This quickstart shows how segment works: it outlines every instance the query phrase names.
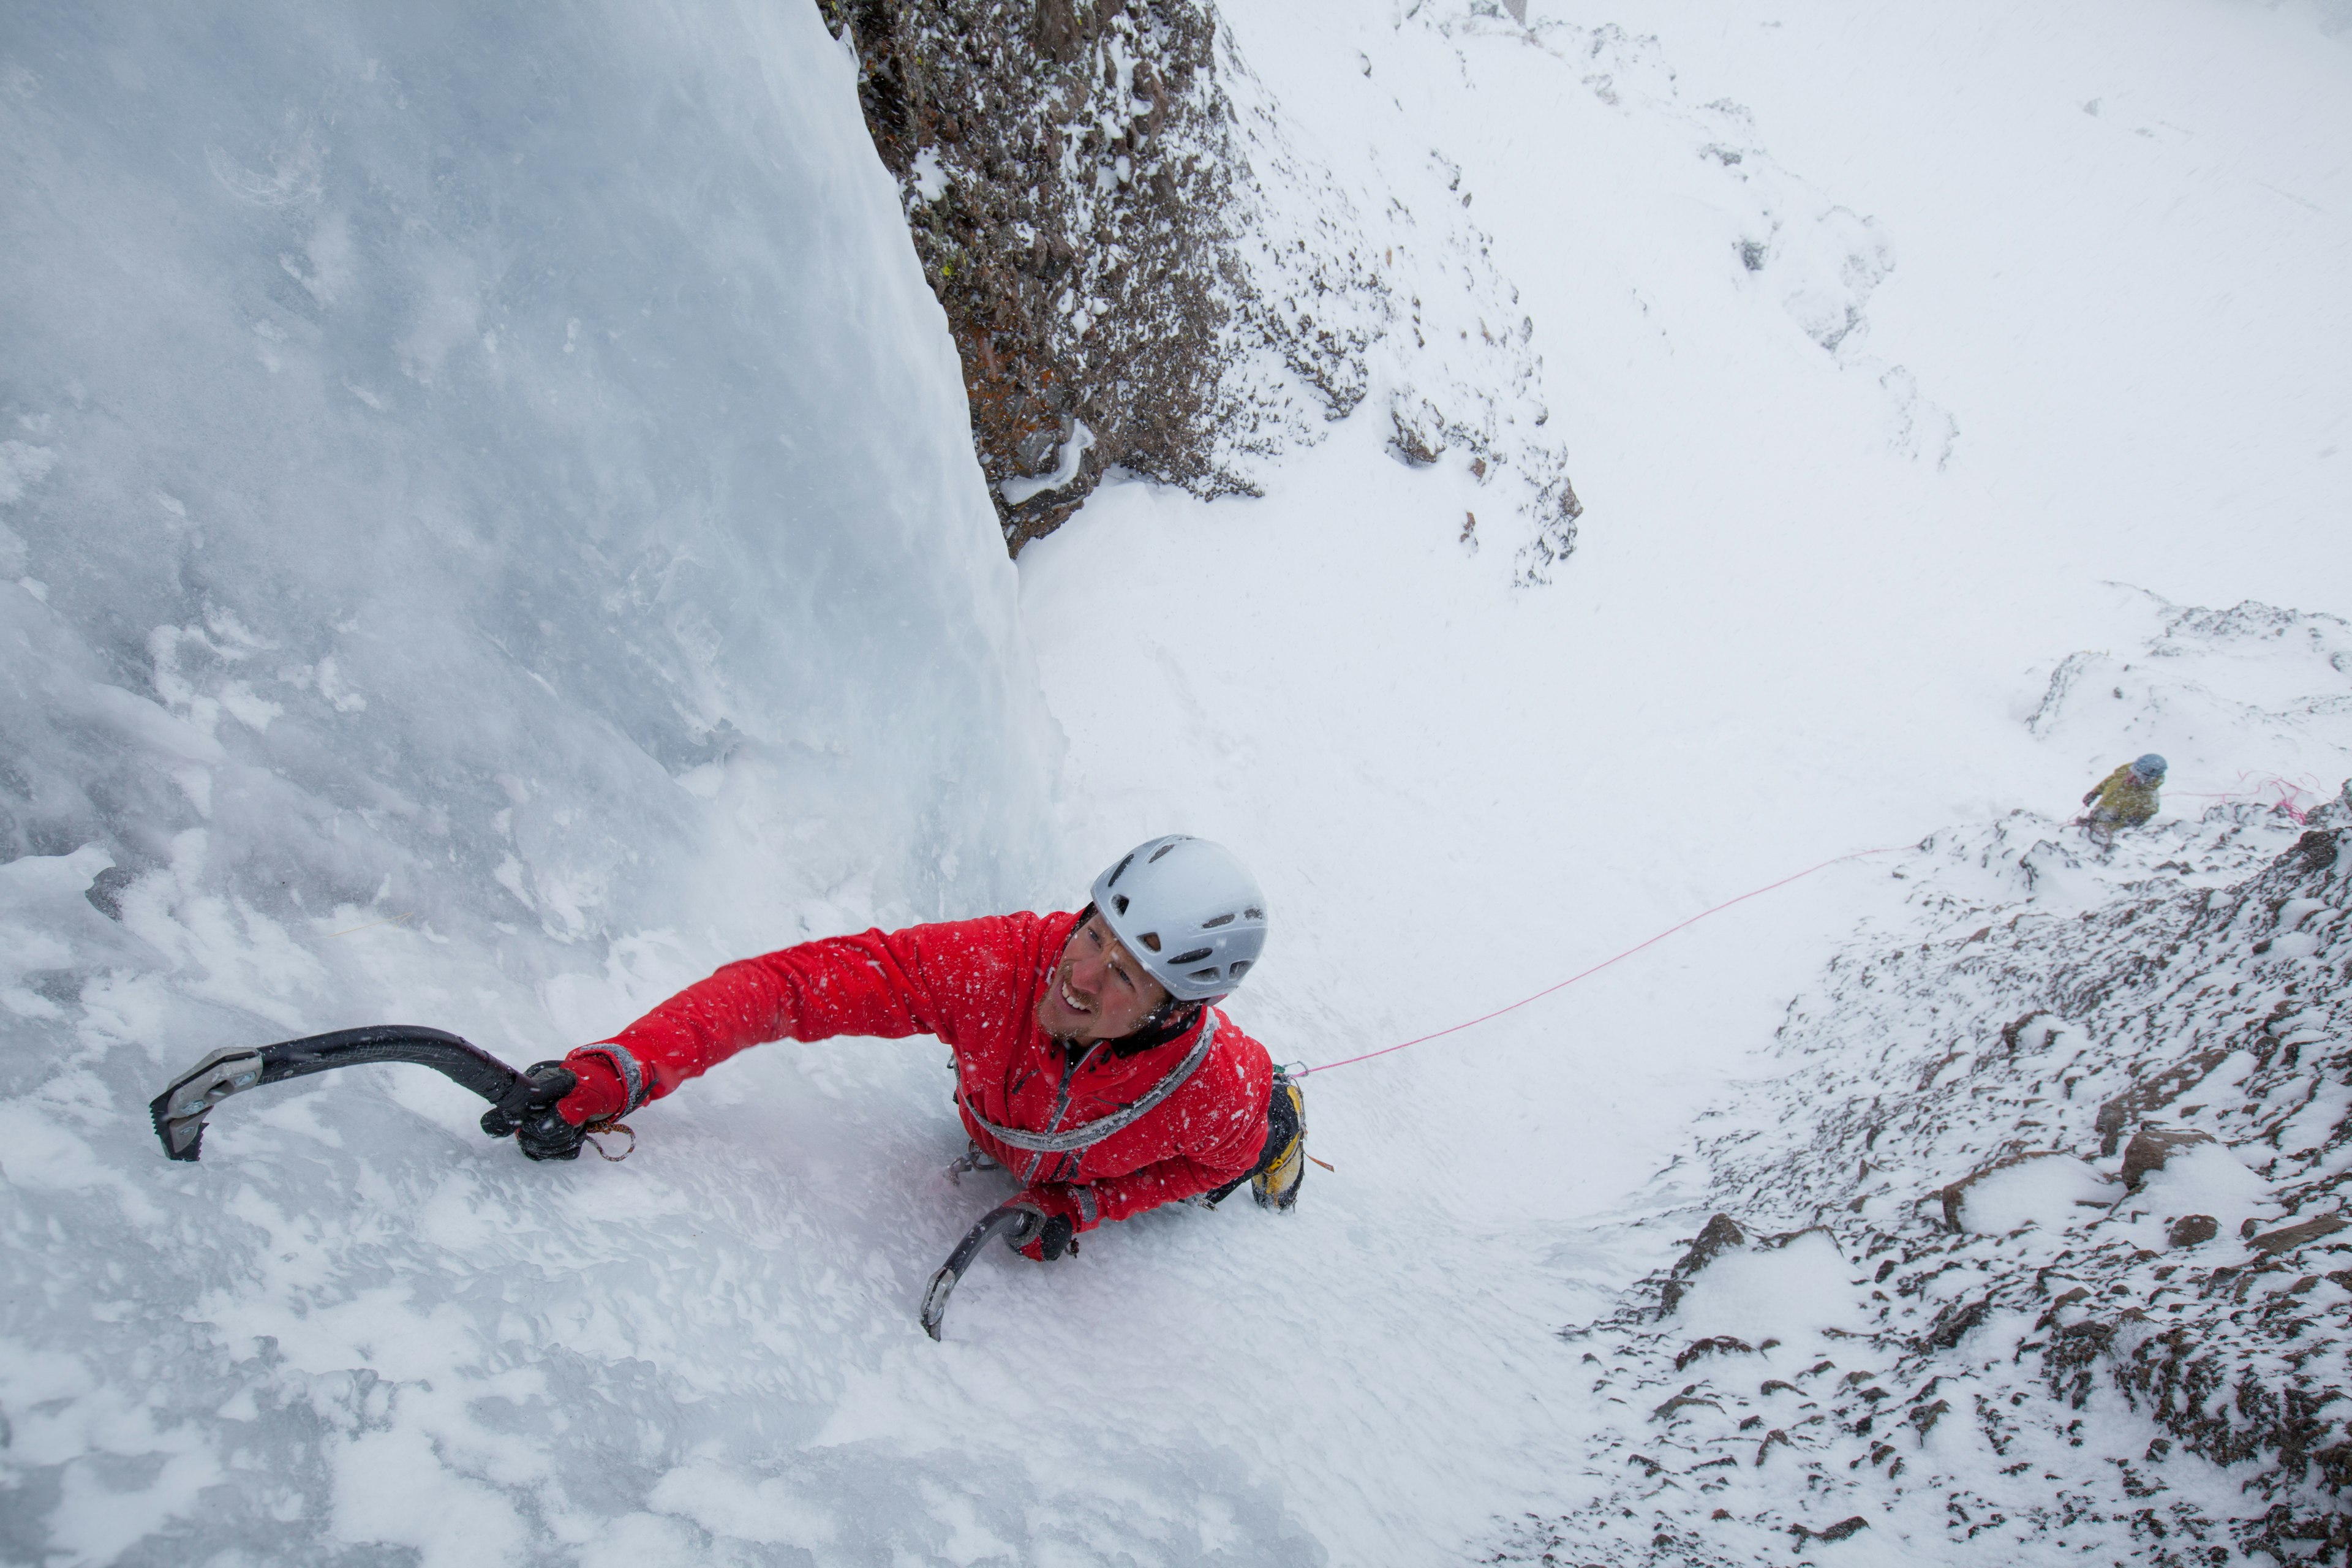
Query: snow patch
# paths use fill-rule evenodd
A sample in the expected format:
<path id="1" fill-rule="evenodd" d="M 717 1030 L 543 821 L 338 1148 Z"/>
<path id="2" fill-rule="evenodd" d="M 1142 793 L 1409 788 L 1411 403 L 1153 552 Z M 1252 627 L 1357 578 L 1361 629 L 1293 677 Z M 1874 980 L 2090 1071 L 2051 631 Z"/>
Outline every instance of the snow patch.
<path id="1" fill-rule="evenodd" d="M 998 489 L 1009 504 L 1017 506 L 1037 495 L 1065 488 L 1078 476 L 1084 454 L 1095 444 L 1095 438 L 1083 421 L 1072 420 L 1070 431 L 1059 444 L 1055 468 L 1044 476 L 999 481 Z"/>

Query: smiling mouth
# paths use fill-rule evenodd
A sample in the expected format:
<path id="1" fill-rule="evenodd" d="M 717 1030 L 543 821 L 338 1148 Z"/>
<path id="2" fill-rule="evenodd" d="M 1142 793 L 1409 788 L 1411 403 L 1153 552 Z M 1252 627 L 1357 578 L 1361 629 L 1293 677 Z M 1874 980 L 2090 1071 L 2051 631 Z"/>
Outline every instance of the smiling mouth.
<path id="1" fill-rule="evenodd" d="M 1064 1006 L 1070 1011 L 1083 1015 L 1090 1014 L 1092 1009 L 1078 999 L 1065 982 L 1057 982 L 1056 992 L 1059 999 Z"/>

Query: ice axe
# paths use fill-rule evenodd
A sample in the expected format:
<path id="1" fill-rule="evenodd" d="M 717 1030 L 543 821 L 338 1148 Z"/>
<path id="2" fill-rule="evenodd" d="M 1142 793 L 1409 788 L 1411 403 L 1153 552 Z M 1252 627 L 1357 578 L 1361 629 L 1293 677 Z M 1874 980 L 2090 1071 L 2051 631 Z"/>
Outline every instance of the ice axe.
<path id="1" fill-rule="evenodd" d="M 993 1236 L 1009 1232 L 1008 1241 L 1017 1246 L 1040 1221 L 1035 1210 L 1009 1202 L 991 1211 L 974 1225 L 930 1280 L 920 1312 L 921 1326 L 935 1342 L 940 1339 L 940 1328 L 952 1291 L 985 1242 Z"/>
<path id="2" fill-rule="evenodd" d="M 154 1129 L 170 1160 L 197 1162 L 206 1115 L 227 1098 L 257 1087 L 336 1068 L 377 1062 L 405 1062 L 430 1068 L 492 1103 L 483 1119 L 483 1131 L 496 1138 L 510 1135 L 529 1118 L 554 1104 L 575 1086 L 571 1071 L 551 1063 L 523 1074 L 457 1036 L 422 1026 L 377 1026 L 292 1039 L 257 1047 L 230 1047 L 214 1052 L 175 1079 L 150 1105 Z"/>
<path id="3" fill-rule="evenodd" d="M 553 1105 L 575 1086 L 572 1072 L 551 1063 L 525 1075 L 456 1035 L 422 1026 L 380 1026 L 291 1039 L 259 1047 L 230 1047 L 214 1052 L 177 1078 L 150 1103 L 154 1128 L 169 1159 L 197 1162 L 206 1116 L 231 1095 L 294 1078 L 365 1063 L 396 1061 L 429 1067 L 492 1103 L 483 1118 L 484 1131 L 496 1138 L 509 1135 L 528 1119 Z M 936 1342 L 953 1289 L 989 1237 L 1008 1232 L 1016 1245 L 1038 1220 L 1035 1211 L 1010 1203 L 992 1210 L 975 1224 L 930 1281 L 919 1313 L 924 1329 Z"/>

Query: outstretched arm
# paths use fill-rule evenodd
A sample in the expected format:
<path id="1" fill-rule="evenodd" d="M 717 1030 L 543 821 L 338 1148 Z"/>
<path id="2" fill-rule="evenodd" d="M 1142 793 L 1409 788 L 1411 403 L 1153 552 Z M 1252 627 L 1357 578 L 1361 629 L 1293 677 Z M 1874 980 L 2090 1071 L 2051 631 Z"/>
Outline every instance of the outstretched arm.
<path id="1" fill-rule="evenodd" d="M 916 927 L 887 934 L 878 930 L 804 943 L 727 965 L 668 999 L 608 1041 L 574 1050 L 564 1061 L 580 1078 L 580 1086 L 559 1108 L 575 1124 L 625 1112 L 672 1090 L 750 1046 L 783 1038 L 809 1041 L 845 1034 L 897 1038 L 940 1030 L 932 986 L 944 927 Z"/>

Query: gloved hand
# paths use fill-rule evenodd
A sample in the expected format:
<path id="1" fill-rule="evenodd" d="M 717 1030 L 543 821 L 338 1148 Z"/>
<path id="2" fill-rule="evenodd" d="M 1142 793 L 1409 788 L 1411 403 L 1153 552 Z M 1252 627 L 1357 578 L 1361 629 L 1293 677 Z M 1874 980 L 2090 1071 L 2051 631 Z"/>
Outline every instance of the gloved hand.
<path id="1" fill-rule="evenodd" d="M 608 1055 L 601 1051 L 577 1050 L 569 1053 L 562 1065 L 574 1075 L 577 1086 L 560 1101 L 558 1109 L 566 1121 L 576 1127 L 622 1114 L 627 1108 L 627 1086 Z"/>
<path id="2" fill-rule="evenodd" d="M 1045 1184 L 1030 1187 L 1013 1203 L 1029 1213 L 1030 1218 L 1017 1229 L 1007 1235 L 1007 1245 L 1032 1261 L 1054 1261 L 1066 1253 L 1074 1257 L 1080 1251 L 1077 1237 L 1080 1215 L 1078 1206 L 1062 1184 Z"/>
<path id="3" fill-rule="evenodd" d="M 2086 806 L 2091 805 L 2099 794 L 2099 787 L 2095 786 L 2082 797 L 2082 804 Z"/>
<path id="4" fill-rule="evenodd" d="M 578 1089 L 578 1077 L 566 1064 L 550 1061 L 534 1064 L 513 1090 L 482 1116 L 480 1124 L 485 1133 L 494 1138 L 516 1137 L 524 1154 L 532 1160 L 568 1160 L 578 1158 L 583 1131 L 562 1114 L 560 1102 Z"/>

